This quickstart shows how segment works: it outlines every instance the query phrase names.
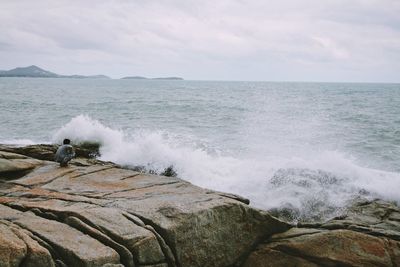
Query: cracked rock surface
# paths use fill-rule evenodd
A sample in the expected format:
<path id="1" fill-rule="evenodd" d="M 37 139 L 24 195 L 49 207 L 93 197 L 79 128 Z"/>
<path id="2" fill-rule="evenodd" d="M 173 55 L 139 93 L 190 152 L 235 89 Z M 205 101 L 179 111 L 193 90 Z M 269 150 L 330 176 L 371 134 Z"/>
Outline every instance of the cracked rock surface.
<path id="1" fill-rule="evenodd" d="M 245 260 L 254 246 L 274 234 L 281 233 L 289 229 L 290 225 L 271 216 L 265 212 L 249 207 L 246 199 L 233 195 L 201 188 L 177 178 L 145 174 L 122 168 L 114 164 L 85 158 L 76 158 L 68 167 L 62 168 L 51 160 L 54 146 L 31 146 L 26 149 L 0 146 L 0 267 L 7 266 L 133 266 L 161 267 L 174 266 L 183 267 L 190 266 L 237 266 Z"/>

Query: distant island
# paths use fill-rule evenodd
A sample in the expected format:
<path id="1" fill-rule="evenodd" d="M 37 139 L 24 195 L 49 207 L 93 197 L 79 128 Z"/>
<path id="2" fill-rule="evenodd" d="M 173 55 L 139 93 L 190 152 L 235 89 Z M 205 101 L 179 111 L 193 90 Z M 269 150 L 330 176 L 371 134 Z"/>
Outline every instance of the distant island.
<path id="1" fill-rule="evenodd" d="M 9 70 L 5 71 L 0 69 L 0 77 L 20 77 L 43 78 L 63 78 L 84 79 L 110 79 L 110 77 L 103 75 L 92 75 L 88 76 L 82 75 L 62 75 L 51 72 L 34 65 L 26 67 L 19 67 Z M 139 76 L 127 76 L 120 79 L 125 79 L 148 80 L 184 80 L 180 77 L 170 77 L 150 78 Z"/>
<path id="2" fill-rule="evenodd" d="M 40 68 L 34 65 L 26 67 L 19 67 L 6 71 L 0 71 L 0 77 L 24 77 L 45 78 L 64 78 L 85 79 L 89 78 L 94 79 L 111 79 L 107 76 L 103 75 L 94 75 L 90 76 L 78 75 L 60 75 Z"/>
<path id="3" fill-rule="evenodd" d="M 179 77 L 163 77 L 153 78 L 149 78 L 141 76 L 127 76 L 129 77 L 124 77 L 120 79 L 127 79 L 144 80 L 184 80 L 183 78 Z"/>

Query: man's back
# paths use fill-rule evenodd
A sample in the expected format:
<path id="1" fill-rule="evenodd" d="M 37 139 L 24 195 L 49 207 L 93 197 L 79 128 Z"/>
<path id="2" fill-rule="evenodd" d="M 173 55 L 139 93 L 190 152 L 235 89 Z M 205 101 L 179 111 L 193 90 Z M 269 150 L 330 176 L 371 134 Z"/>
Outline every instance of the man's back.
<path id="1" fill-rule="evenodd" d="M 60 163 L 60 166 L 66 166 L 71 159 L 76 155 L 72 146 L 68 144 L 64 144 L 57 149 L 57 151 L 55 155 L 55 161 Z"/>

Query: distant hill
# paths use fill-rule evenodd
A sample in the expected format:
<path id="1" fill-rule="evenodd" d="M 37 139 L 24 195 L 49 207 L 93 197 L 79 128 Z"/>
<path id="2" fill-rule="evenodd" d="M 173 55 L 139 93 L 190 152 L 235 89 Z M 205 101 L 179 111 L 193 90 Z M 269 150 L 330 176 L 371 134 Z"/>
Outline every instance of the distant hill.
<path id="1" fill-rule="evenodd" d="M 183 78 L 179 77 L 163 77 L 153 78 L 149 78 L 141 76 L 127 76 L 129 77 L 124 77 L 120 79 L 129 79 L 146 80 L 184 80 Z"/>
<path id="2" fill-rule="evenodd" d="M 55 78 L 59 77 L 59 75 L 42 69 L 36 66 L 32 65 L 33 66 L 25 67 L 18 67 L 14 69 L 9 70 L 0 72 L 0 76 L 5 77 L 48 77 Z"/>
<path id="3" fill-rule="evenodd" d="M 62 75 L 51 72 L 34 65 L 26 67 L 18 67 L 7 71 L 3 70 L 0 70 L 0 77 L 26 77 L 49 78 L 62 78 L 85 79 L 89 78 L 94 79 L 111 79 L 107 76 L 103 75 L 93 75 L 89 76 L 81 75 Z M 185 80 L 180 77 L 165 77 L 149 78 L 141 76 L 127 76 L 120 79 L 125 79 L 148 80 Z"/>
<path id="4" fill-rule="evenodd" d="M 85 76 L 83 75 L 60 75 L 40 68 L 34 65 L 26 67 L 18 67 L 14 69 L 6 71 L 0 71 L 0 77 L 27 77 L 48 78 L 78 78 L 82 79 L 89 78 L 94 78 L 98 79 L 101 78 L 105 79 L 109 79 L 109 77 L 102 75 Z"/>

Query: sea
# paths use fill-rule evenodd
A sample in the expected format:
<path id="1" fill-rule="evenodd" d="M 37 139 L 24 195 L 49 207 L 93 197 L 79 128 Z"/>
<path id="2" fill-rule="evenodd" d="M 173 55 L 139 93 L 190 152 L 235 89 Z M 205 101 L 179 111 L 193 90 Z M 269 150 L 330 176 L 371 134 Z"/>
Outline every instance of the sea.
<path id="1" fill-rule="evenodd" d="M 252 207 L 268 210 L 290 210 L 298 220 L 332 217 L 340 213 L 354 199 L 368 199 L 379 198 L 400 203 L 400 84 L 277 82 L 145 80 L 34 78 L 0 78 L 0 144 L 24 145 L 43 143 L 61 143 L 64 138 L 70 138 L 74 144 L 93 142 L 100 143 L 100 159 L 128 166 L 141 166 L 160 173 L 171 165 L 179 177 L 201 187 L 237 194 L 250 199 Z"/>

